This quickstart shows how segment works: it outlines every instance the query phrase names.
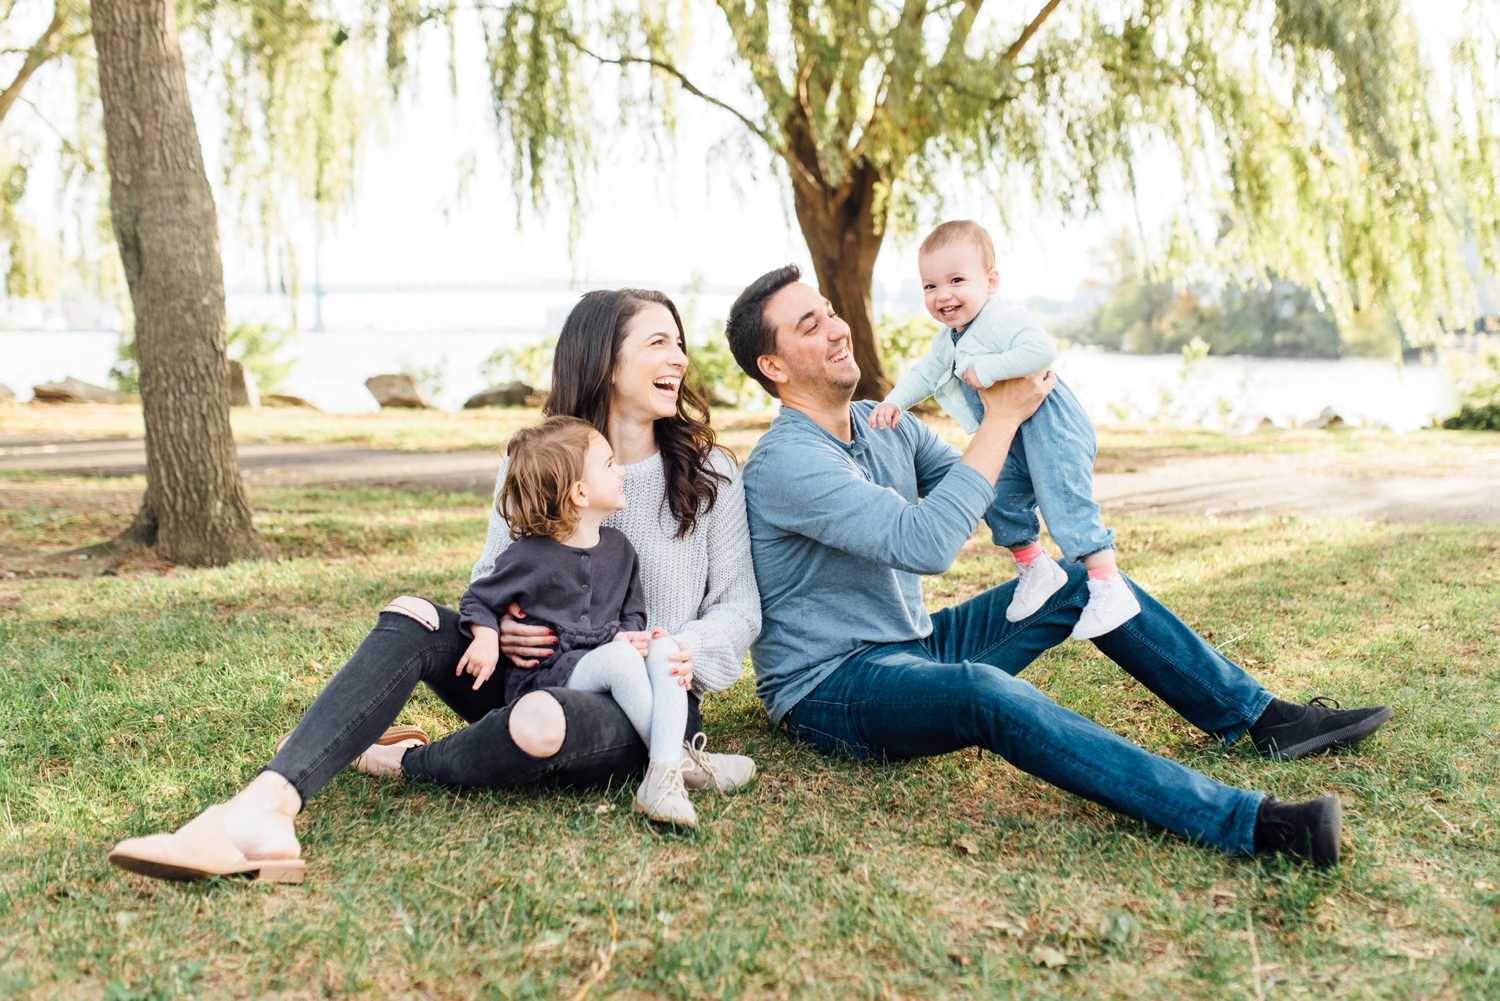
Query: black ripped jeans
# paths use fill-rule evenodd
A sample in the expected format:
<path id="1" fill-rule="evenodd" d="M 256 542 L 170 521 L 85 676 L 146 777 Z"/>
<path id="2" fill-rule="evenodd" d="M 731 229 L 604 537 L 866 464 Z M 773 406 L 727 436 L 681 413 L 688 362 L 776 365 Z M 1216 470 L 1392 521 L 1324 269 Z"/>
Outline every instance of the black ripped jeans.
<path id="1" fill-rule="evenodd" d="M 544 689 L 561 704 L 567 724 L 561 749 L 549 757 L 535 757 L 516 746 L 509 732 L 510 707 L 503 704 L 504 679 L 496 675 L 474 692 L 470 675 L 454 676 L 457 664 L 469 643 L 454 610 L 438 606 L 439 628 L 434 631 L 408 616 L 386 610 L 352 657 L 324 688 L 267 769 L 287 778 L 306 803 L 393 724 L 420 681 L 427 683 L 451 709 L 470 724 L 436 742 L 407 751 L 401 766 L 407 777 L 458 787 L 512 787 L 536 784 L 603 785 L 643 773 L 648 751 L 623 711 L 608 695 L 555 688 Z M 690 695 L 687 734 L 695 734 L 702 728 L 696 695 Z M 501 671 L 510 668 L 502 656 Z"/>

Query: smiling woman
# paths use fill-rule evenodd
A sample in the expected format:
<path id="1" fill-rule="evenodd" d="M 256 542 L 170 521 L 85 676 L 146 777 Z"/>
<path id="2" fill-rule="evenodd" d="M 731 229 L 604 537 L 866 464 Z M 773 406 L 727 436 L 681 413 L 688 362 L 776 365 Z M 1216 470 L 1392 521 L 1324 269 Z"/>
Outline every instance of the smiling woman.
<path id="1" fill-rule="evenodd" d="M 554 358 L 552 390 L 543 412 L 547 414 L 573 416 L 589 421 L 610 440 L 619 463 L 627 466 L 659 452 L 667 484 L 666 500 L 681 539 L 694 530 L 701 509 L 714 507 L 720 485 L 729 478 L 709 462 L 714 444 L 707 403 L 682 380 L 688 364 L 684 328 L 675 304 L 663 293 L 651 290 L 625 289 L 587 293 L 571 313 L 560 336 Z M 579 335 L 584 330 L 614 330 L 611 339 Z"/>

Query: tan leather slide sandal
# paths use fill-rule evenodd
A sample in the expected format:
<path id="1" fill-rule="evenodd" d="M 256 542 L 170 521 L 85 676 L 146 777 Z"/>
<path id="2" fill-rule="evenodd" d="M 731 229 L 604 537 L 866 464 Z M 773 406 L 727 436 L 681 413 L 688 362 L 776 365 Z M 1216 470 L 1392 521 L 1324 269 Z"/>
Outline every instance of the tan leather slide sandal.
<path id="1" fill-rule="evenodd" d="M 396 725 L 389 728 L 375 740 L 375 744 L 379 746 L 386 746 L 408 740 L 416 740 L 418 744 L 412 746 L 419 746 L 430 742 L 430 738 L 426 732 L 419 727 L 407 725 Z M 291 736 L 291 732 L 282 736 L 275 744 L 273 753 L 279 753 Z M 355 759 L 355 767 L 359 767 L 359 759 Z"/>
<path id="2" fill-rule="evenodd" d="M 305 877 L 305 861 L 299 858 L 275 859 L 250 859 L 234 846 L 224 826 L 222 804 L 209 808 L 177 831 L 124 840 L 113 848 L 108 857 L 112 864 L 142 875 L 163 880 L 190 881 L 226 876 L 239 876 L 271 882 L 300 883 Z"/>

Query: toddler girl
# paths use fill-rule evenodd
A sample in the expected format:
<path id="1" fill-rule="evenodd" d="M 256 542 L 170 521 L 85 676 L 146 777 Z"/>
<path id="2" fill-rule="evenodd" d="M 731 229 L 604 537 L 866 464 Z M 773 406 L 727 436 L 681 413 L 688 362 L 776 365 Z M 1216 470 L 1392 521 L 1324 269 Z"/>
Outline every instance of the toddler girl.
<path id="1" fill-rule="evenodd" d="M 499 660 L 498 621 L 513 601 L 526 609 L 527 621 L 550 626 L 558 641 L 553 654 L 531 669 L 510 668 L 503 674 L 507 703 L 534 689 L 557 686 L 612 695 L 648 747 L 649 764 L 633 806 L 654 820 L 695 827 L 696 816 L 683 783 L 688 677 L 673 677 L 670 659 L 678 645 L 660 629 L 648 634 L 636 552 L 621 532 L 601 525 L 607 517 L 625 507 L 622 473 L 614 466 L 611 446 L 589 423 L 572 417 L 554 417 L 516 434 L 508 445 L 509 472 L 496 503 L 516 541 L 498 556 L 492 574 L 474 581 L 460 601 L 461 626 L 474 638 L 456 670 L 474 675 L 476 689 L 488 680 Z"/>
<path id="2" fill-rule="evenodd" d="M 1005 616 L 1017 622 L 1037 612 L 1066 581 L 1066 573 L 1039 547 L 1038 505 L 1055 540 L 1068 560 L 1082 560 L 1088 571 L 1089 598 L 1071 637 L 1088 640 L 1109 633 L 1140 612 L 1140 604 L 1116 566 L 1113 531 L 1106 529 L 1092 495 L 1092 474 L 1097 445 L 1093 426 L 1073 392 L 1060 379 L 1035 414 L 1021 426 L 997 482 L 995 500 L 985 517 L 996 544 L 1011 549 L 1020 577 Z M 943 326 L 927 355 L 917 361 L 869 417 L 872 428 L 894 428 L 904 410 L 930 395 L 970 433 L 977 430 L 984 408 L 976 389 L 1046 369 L 1057 357 L 1056 347 L 1030 316 L 990 301 L 999 284 L 993 244 L 985 229 L 970 220 L 941 223 L 920 245 L 918 262 L 926 309 Z"/>

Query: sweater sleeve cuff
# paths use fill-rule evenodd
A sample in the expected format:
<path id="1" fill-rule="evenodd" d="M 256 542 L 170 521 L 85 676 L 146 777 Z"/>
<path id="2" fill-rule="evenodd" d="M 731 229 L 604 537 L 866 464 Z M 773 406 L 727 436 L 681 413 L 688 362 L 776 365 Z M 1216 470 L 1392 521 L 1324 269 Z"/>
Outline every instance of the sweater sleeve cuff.
<path id="1" fill-rule="evenodd" d="M 464 610 L 461 616 L 459 625 L 461 631 L 472 639 L 473 637 L 472 627 L 477 625 L 490 628 L 498 632 L 499 628 L 498 619 L 485 608 L 473 608 L 475 609 Z"/>
<path id="2" fill-rule="evenodd" d="M 736 664 L 732 678 L 719 662 L 725 659 L 719 651 L 709 651 L 705 649 L 700 631 L 695 628 L 696 623 L 689 623 L 675 632 L 675 638 L 694 651 L 694 672 L 692 688 L 701 695 L 725 690 L 738 680 L 740 671 Z"/>

